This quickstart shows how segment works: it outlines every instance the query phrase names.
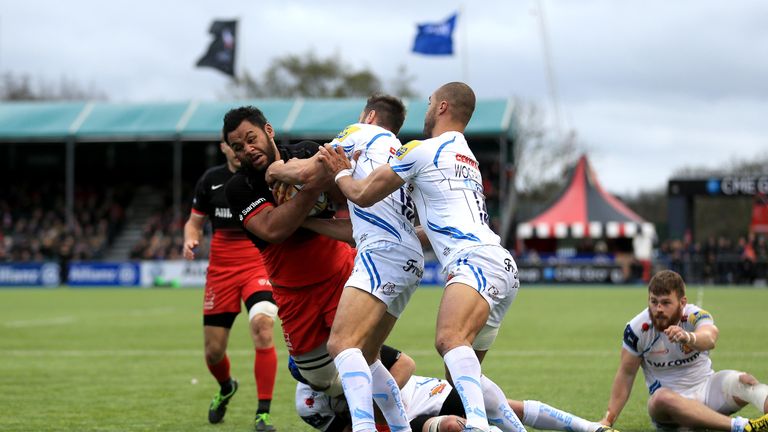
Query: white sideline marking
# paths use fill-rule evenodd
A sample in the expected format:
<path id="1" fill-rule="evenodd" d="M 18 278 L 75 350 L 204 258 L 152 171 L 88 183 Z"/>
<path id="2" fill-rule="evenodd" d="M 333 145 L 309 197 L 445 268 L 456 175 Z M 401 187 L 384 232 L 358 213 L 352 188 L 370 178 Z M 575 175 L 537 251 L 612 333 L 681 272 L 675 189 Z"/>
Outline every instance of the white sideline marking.
<path id="1" fill-rule="evenodd" d="M 72 316 L 64 316 L 62 317 L 56 317 L 40 319 L 20 320 L 9 321 L 2 324 L 6 327 L 13 328 L 42 327 L 47 326 L 72 324 L 78 321 L 78 319 Z M 122 316 L 139 317 L 172 313 L 176 311 L 176 307 L 159 307 L 157 308 L 152 308 L 128 310 L 123 313 Z"/>
<path id="2" fill-rule="evenodd" d="M 89 350 L 58 350 L 54 349 L 48 350 L 34 349 L 26 350 L 22 349 L 0 350 L 0 355 L 6 356 L 23 357 L 90 357 L 94 356 L 105 357 L 158 357 L 162 356 L 185 357 L 189 356 L 198 357 L 202 355 L 202 348 L 198 349 L 181 349 L 173 350 L 151 349 Z M 552 350 L 519 351 L 511 350 L 498 350 L 494 352 L 492 348 L 488 354 L 490 359 L 497 357 L 520 358 L 532 357 L 541 358 L 586 357 L 619 357 L 619 351 L 572 351 L 564 350 L 560 351 Z M 716 358 L 738 358 L 749 357 L 768 358 L 768 352 L 720 352 L 716 354 Z M 414 350 L 405 352 L 413 357 L 438 357 L 435 350 Z M 229 355 L 246 356 L 253 356 L 253 350 L 228 350 Z M 286 354 L 284 349 L 278 349 L 282 355 Z"/>
<path id="3" fill-rule="evenodd" d="M 26 320 L 18 320 L 6 322 L 4 325 L 10 328 L 15 328 L 38 327 L 53 325 L 61 325 L 74 323 L 76 321 L 75 317 L 71 316 L 66 316 L 62 317 L 57 317 L 44 319 Z"/>

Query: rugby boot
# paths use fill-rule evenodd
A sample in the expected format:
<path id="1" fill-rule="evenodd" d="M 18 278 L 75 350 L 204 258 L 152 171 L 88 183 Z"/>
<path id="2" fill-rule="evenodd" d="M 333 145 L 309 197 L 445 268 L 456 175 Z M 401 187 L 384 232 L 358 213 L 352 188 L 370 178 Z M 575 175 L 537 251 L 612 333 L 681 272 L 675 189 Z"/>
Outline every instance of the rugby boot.
<path id="1" fill-rule="evenodd" d="M 224 395 L 219 391 L 212 400 L 209 409 L 209 422 L 214 424 L 222 421 L 226 412 L 227 406 L 230 400 L 234 395 L 238 389 L 238 381 L 232 378 L 232 389 L 228 394 Z"/>
<path id="2" fill-rule="evenodd" d="M 744 428 L 744 432 L 768 432 L 768 413 L 758 418 L 748 420 L 747 424 Z"/>
<path id="3" fill-rule="evenodd" d="M 254 432 L 276 432 L 277 429 L 274 426 L 272 422 L 271 415 L 268 413 L 260 413 L 256 414 L 254 422 Z"/>

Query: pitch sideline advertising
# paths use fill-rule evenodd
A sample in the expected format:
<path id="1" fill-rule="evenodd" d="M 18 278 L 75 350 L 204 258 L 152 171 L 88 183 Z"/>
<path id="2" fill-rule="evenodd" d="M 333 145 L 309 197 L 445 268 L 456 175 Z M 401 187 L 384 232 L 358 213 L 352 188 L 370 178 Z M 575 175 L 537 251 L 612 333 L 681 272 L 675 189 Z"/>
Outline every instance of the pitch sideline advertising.
<path id="1" fill-rule="evenodd" d="M 185 260 L 176 260 L 172 261 L 141 261 L 141 276 L 140 285 L 146 287 L 200 287 L 204 286 L 207 272 L 208 262 L 204 260 L 187 261 Z"/>
<path id="2" fill-rule="evenodd" d="M 0 264 L 0 287 L 24 286 L 33 287 L 57 287 L 60 283 L 60 269 L 59 264 L 50 262 L 42 263 L 16 263 Z"/>

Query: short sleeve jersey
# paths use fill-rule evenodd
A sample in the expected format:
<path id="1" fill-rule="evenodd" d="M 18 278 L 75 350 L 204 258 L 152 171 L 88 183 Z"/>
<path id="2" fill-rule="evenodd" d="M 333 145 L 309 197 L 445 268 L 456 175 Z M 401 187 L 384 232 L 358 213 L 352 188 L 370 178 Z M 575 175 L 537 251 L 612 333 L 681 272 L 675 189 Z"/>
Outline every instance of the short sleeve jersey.
<path id="1" fill-rule="evenodd" d="M 349 255 L 350 248 L 348 244 L 314 233 L 301 227 L 282 243 L 272 244 L 247 231 L 245 226 L 251 218 L 267 208 L 276 206 L 276 202 L 265 180 L 263 171 L 254 173 L 239 170 L 226 185 L 226 195 L 232 212 L 248 237 L 261 252 L 271 281 L 275 288 L 299 288 L 316 284 L 329 279 L 342 271 L 346 263 L 345 257 Z M 317 152 L 318 144 L 307 141 L 292 145 L 277 145 L 283 160 L 294 158 L 309 158 Z"/>
<path id="2" fill-rule="evenodd" d="M 397 243 L 421 253 L 421 245 L 416 235 L 413 224 L 415 217 L 415 208 L 406 184 L 382 200 L 367 208 L 362 208 L 348 201 L 355 241 L 358 249 L 364 249 L 368 244 L 378 241 L 387 241 Z M 352 176 L 355 180 L 365 178 L 376 168 L 389 162 L 401 144 L 393 133 L 375 125 L 358 123 L 348 126 L 330 143 L 342 147 L 349 158 L 357 152 L 361 152 Z"/>
<path id="3" fill-rule="evenodd" d="M 671 342 L 665 334 L 656 330 L 652 323 L 647 307 L 626 325 L 623 337 L 623 348 L 636 357 L 640 357 L 646 384 L 651 394 L 663 386 L 677 392 L 681 392 L 701 383 L 714 373 L 708 351 L 696 351 L 683 344 Z M 685 330 L 691 332 L 700 327 L 715 324 L 710 313 L 693 304 L 687 304 L 684 309 L 680 325 Z"/>
<path id="4" fill-rule="evenodd" d="M 468 145 L 463 134 L 453 131 L 426 140 L 409 142 L 398 149 L 390 162 L 393 171 L 405 181 L 413 183 L 414 189 L 411 196 L 415 202 L 420 221 L 443 268 L 455 259 L 461 250 L 482 245 L 500 245 L 500 239 L 489 227 L 489 217 L 486 206 L 482 180 L 478 162 Z"/>
<path id="5" fill-rule="evenodd" d="M 209 217 L 214 233 L 218 230 L 223 229 L 230 230 L 241 233 L 240 225 L 236 219 L 232 217 L 225 191 L 225 185 L 231 179 L 234 174 L 228 168 L 226 164 L 210 168 L 203 174 L 196 184 L 192 206 L 192 212 L 199 215 Z"/>
<path id="6" fill-rule="evenodd" d="M 452 389 L 451 385 L 445 380 L 413 375 L 400 392 L 409 422 L 419 416 L 425 415 L 430 416 L 436 416 L 440 413 L 442 406 Z M 336 418 L 343 415 L 349 418 L 349 409 L 344 397 L 333 398 L 321 392 L 314 391 L 307 384 L 297 383 L 295 403 L 299 416 L 308 424 L 319 431 L 328 431 Z"/>

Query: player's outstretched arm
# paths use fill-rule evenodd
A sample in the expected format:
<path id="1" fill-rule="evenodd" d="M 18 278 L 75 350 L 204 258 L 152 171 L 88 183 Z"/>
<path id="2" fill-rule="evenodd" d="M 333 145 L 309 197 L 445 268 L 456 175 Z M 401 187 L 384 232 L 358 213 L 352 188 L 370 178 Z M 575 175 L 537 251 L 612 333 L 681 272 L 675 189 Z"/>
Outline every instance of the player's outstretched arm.
<path id="1" fill-rule="evenodd" d="M 641 363 L 641 357 L 635 356 L 622 347 L 620 364 L 614 379 L 607 411 L 599 423 L 609 426 L 613 425 L 626 404 L 629 398 L 636 375 Z"/>
<path id="2" fill-rule="evenodd" d="M 203 228 L 205 220 L 205 216 L 193 213 L 190 213 L 189 219 L 184 226 L 184 232 L 183 255 L 186 260 L 193 260 L 195 257 L 195 249 L 199 244 L 203 235 Z"/>
<path id="3" fill-rule="evenodd" d="M 330 219 L 309 217 L 302 224 L 303 227 L 322 235 L 354 245 L 355 242 L 353 236 L 352 225 L 350 219 Z"/>
<path id="4" fill-rule="evenodd" d="M 287 161 L 279 160 L 272 163 L 268 168 L 265 177 L 268 184 L 272 184 L 277 181 L 294 185 L 321 181 L 330 186 L 331 183 L 325 170 L 316 153 L 312 158 L 304 159 L 294 158 Z"/>
<path id="5" fill-rule="evenodd" d="M 698 351 L 707 351 L 715 348 L 716 342 L 720 332 L 714 324 L 704 324 L 699 326 L 692 332 L 685 331 L 682 327 L 675 325 L 669 327 L 663 331 L 672 342 L 682 343 Z"/>
<path id="6" fill-rule="evenodd" d="M 318 154 L 325 167 L 333 176 L 342 193 L 352 202 L 362 207 L 369 207 L 398 189 L 404 182 L 392 169 L 388 164 L 382 165 L 373 170 L 367 177 L 359 180 L 352 179 L 352 165 L 341 147 L 334 148 L 320 147 Z"/>

